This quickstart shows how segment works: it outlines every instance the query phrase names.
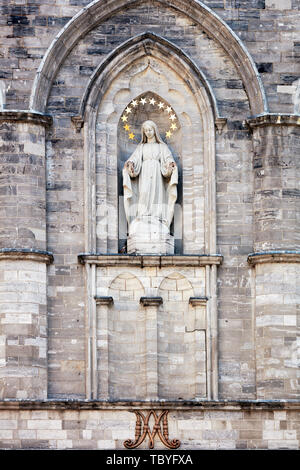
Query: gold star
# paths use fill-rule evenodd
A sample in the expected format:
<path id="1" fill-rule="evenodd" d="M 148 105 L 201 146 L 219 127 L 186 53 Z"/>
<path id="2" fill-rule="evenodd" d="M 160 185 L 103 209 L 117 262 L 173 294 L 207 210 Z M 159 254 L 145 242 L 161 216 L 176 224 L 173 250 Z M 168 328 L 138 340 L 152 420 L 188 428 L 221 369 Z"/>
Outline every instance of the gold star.
<path id="1" fill-rule="evenodd" d="M 169 138 L 171 137 L 172 133 L 170 131 L 170 130 L 166 132 L 166 137 Z"/>
<path id="2" fill-rule="evenodd" d="M 173 121 L 173 120 L 177 119 L 176 118 L 175 114 L 171 114 L 173 115 L 169 116 L 169 119 Z"/>
<path id="3" fill-rule="evenodd" d="M 164 105 L 161 101 L 158 105 L 158 106 L 160 109 L 164 108 Z"/>
<path id="4" fill-rule="evenodd" d="M 124 128 L 127 132 L 130 128 L 130 127 L 127 123 L 124 127 Z"/>
<path id="5" fill-rule="evenodd" d="M 125 111 L 127 114 L 131 113 L 131 108 L 127 107 Z"/>
<path id="6" fill-rule="evenodd" d="M 155 98 L 151 98 L 149 101 L 150 104 L 153 105 L 157 102 L 153 99 Z"/>
<path id="7" fill-rule="evenodd" d="M 169 114 L 172 110 L 172 109 L 169 105 L 166 109 Z"/>
<path id="8" fill-rule="evenodd" d="M 136 100 L 133 100 L 131 104 L 132 104 L 132 106 L 136 107 L 138 104 Z"/>
<path id="9" fill-rule="evenodd" d="M 142 103 L 144 105 L 146 102 L 147 104 L 147 99 L 143 98 L 141 98 L 140 103 Z"/>
<path id="10" fill-rule="evenodd" d="M 128 134 L 129 139 L 133 140 L 135 136 L 133 133 L 129 133 L 131 134 Z"/>
<path id="11" fill-rule="evenodd" d="M 127 121 L 127 116 L 122 116 L 121 119 L 124 123 L 125 122 Z"/>
<path id="12" fill-rule="evenodd" d="M 171 126 L 172 131 L 173 130 L 177 129 L 177 127 L 175 123 L 172 123 Z"/>

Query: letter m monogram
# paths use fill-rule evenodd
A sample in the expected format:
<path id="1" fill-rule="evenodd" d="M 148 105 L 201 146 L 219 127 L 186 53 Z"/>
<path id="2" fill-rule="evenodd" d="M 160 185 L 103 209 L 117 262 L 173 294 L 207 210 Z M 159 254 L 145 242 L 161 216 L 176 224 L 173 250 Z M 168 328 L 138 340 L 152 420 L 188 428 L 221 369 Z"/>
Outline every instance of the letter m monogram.
<path id="1" fill-rule="evenodd" d="M 154 439 L 157 434 L 161 441 L 168 449 L 175 449 L 179 447 L 181 443 L 178 439 L 169 440 L 168 427 L 168 410 L 163 410 L 158 416 L 154 410 L 149 410 L 145 417 L 142 412 L 134 410 L 133 412 L 136 414 L 135 440 L 133 441 L 130 439 L 124 441 L 124 446 L 129 449 L 137 448 L 143 443 L 148 435 L 149 441 L 149 448 L 152 449 L 154 448 Z M 154 424 L 151 432 L 149 423 L 151 416 L 154 418 Z"/>

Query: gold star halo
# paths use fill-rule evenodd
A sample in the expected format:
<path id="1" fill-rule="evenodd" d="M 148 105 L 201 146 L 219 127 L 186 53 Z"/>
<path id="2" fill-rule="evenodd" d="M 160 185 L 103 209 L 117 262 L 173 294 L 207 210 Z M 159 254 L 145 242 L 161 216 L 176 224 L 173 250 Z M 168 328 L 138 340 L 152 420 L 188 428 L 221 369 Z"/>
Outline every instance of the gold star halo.
<path id="1" fill-rule="evenodd" d="M 134 99 L 125 110 L 121 118 L 124 124 L 126 123 L 123 127 L 128 134 L 129 140 L 135 140 L 137 143 L 137 139 L 135 138 L 135 134 L 131 131 L 130 126 L 127 122 L 129 116 L 132 111 L 132 108 L 135 108 L 141 104 L 143 106 L 148 103 L 152 105 L 157 107 L 158 109 L 168 113 L 168 117 L 171 122 L 169 129 L 166 131 L 165 135 L 167 139 L 170 139 L 174 132 L 177 128 L 176 122 L 177 118 L 172 107 L 161 101 L 158 104 L 154 98 L 155 97 L 146 98 L 142 97 L 139 101 Z"/>

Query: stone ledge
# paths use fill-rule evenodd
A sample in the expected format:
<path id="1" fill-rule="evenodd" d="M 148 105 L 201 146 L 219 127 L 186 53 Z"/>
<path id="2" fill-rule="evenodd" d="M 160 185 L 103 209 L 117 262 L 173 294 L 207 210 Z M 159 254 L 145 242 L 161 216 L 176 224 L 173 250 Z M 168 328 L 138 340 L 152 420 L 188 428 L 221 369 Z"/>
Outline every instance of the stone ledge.
<path id="1" fill-rule="evenodd" d="M 32 109 L 46 110 L 46 99 L 55 77 L 63 61 L 78 41 L 94 28 L 123 8 L 128 9 L 137 2 L 134 0 L 108 0 L 104 2 L 94 1 L 82 8 L 61 30 L 55 37 L 47 51 L 37 71 L 30 101 Z M 238 37 L 226 23 L 208 7 L 195 0 L 191 0 L 187 3 L 180 0 L 161 0 L 160 3 L 185 14 L 197 24 L 211 37 L 224 48 L 232 61 L 238 69 L 247 92 L 252 110 L 257 113 L 267 109 L 267 104 L 264 89 L 253 60 Z"/>
<path id="2" fill-rule="evenodd" d="M 32 111 L 20 111 L 10 110 L 12 111 L 6 110 L 8 111 L 0 111 L 0 122 L 18 122 L 27 123 L 45 126 L 50 126 L 52 123 L 52 116 Z"/>
<path id="3" fill-rule="evenodd" d="M 300 251 L 269 251 L 267 252 L 263 252 L 253 253 L 249 254 L 247 260 L 250 265 L 255 266 L 256 264 L 271 263 L 300 263 Z"/>
<path id="4" fill-rule="evenodd" d="M 255 411 L 266 410 L 300 410 L 300 400 L 278 400 L 254 401 L 256 400 L 242 401 L 186 401 L 182 400 L 178 401 L 168 401 L 164 400 L 158 401 L 109 401 L 64 399 L 58 400 L 12 400 L 8 399 L 0 401 L 0 409 L 5 410 L 118 410 L 147 409 L 145 410 L 153 409 L 186 410 L 200 411 L 203 410 L 228 411 L 240 411 L 251 410 Z"/>
<path id="5" fill-rule="evenodd" d="M 163 303 L 163 301 L 162 297 L 142 297 L 140 298 L 140 302 L 144 307 L 153 306 L 158 306 Z"/>
<path id="6" fill-rule="evenodd" d="M 264 114 L 255 116 L 246 120 L 245 122 L 249 127 L 251 129 L 264 126 L 300 126 L 300 115 L 290 114 Z"/>
<path id="7" fill-rule="evenodd" d="M 21 249 L 9 248 L 2 248 L 0 251 L 0 260 L 19 260 L 32 261 L 43 262 L 50 265 L 53 261 L 53 255 L 51 252 L 40 250 Z"/>
<path id="8" fill-rule="evenodd" d="M 78 255 L 78 259 L 81 264 L 95 264 L 101 266 L 120 266 L 124 265 L 129 266 L 150 267 L 181 266 L 191 266 L 221 265 L 224 256 L 218 254 L 214 255 L 161 255 L 163 256 L 155 255 L 121 255 L 117 254 L 107 255 L 87 253 L 82 253 Z"/>

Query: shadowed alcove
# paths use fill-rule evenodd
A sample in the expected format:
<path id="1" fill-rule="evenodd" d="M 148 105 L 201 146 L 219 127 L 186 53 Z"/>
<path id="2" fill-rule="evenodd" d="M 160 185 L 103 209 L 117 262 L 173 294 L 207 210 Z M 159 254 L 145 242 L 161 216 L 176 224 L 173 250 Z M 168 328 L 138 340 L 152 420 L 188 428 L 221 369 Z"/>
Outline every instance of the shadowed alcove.
<path id="1" fill-rule="evenodd" d="M 181 125 L 175 110 L 170 105 L 167 100 L 151 91 L 147 91 L 133 99 L 124 109 L 118 124 L 118 191 L 119 197 L 118 202 L 119 206 L 118 210 L 119 218 L 119 252 L 126 252 L 127 229 L 127 225 L 124 208 L 123 193 L 123 183 L 122 172 L 125 162 L 135 150 L 141 139 L 141 126 L 144 121 L 149 120 L 153 121 L 157 124 L 161 139 L 167 144 L 174 158 L 178 168 L 179 178 L 177 188 L 177 199 L 175 207 L 174 219 L 170 228 L 171 233 L 175 238 L 175 254 L 180 254 L 182 251 L 182 160 L 181 156 L 182 152 L 182 140 Z"/>

